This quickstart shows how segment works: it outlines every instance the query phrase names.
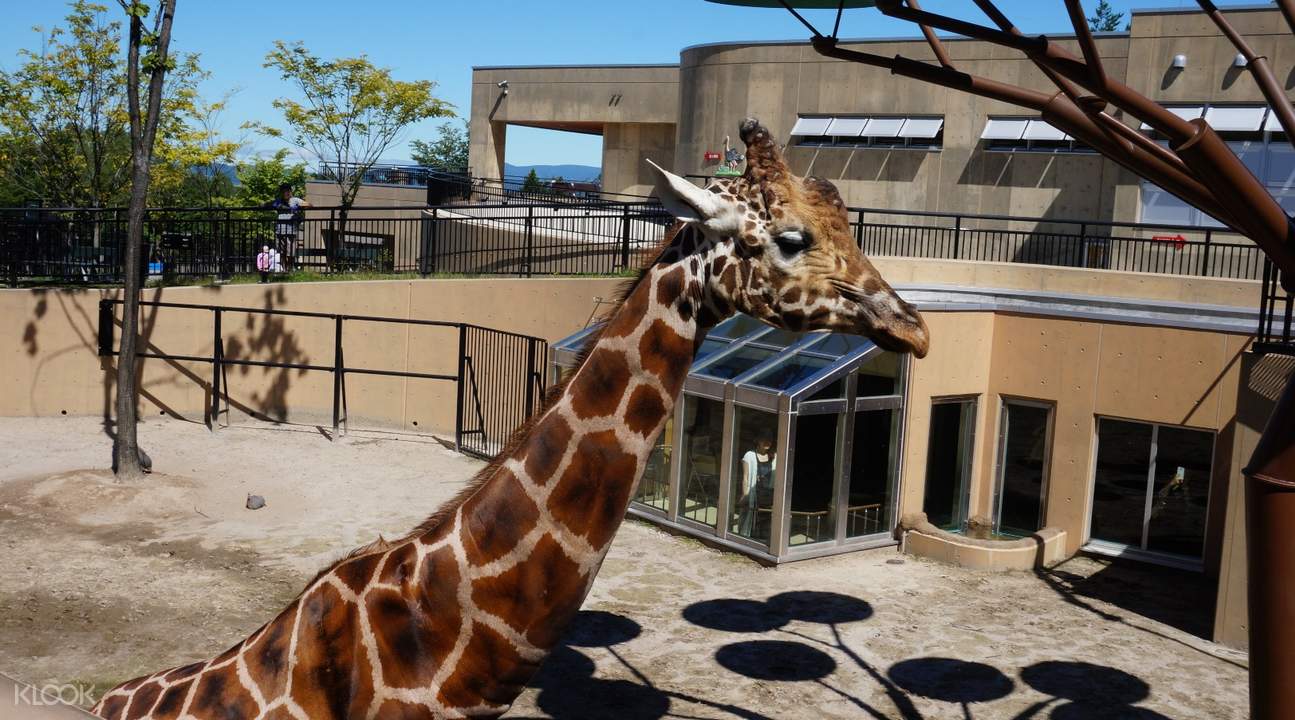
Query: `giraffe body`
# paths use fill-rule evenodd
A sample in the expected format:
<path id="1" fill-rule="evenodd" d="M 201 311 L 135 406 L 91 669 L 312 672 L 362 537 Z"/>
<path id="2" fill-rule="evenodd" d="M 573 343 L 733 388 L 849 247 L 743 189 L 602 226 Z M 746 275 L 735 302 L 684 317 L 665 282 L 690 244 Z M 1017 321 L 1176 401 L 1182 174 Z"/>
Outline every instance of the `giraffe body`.
<path id="1" fill-rule="evenodd" d="M 738 310 L 788 329 L 854 329 L 890 316 L 890 325 L 867 332 L 881 344 L 926 354 L 925 327 L 917 314 L 896 298 L 850 241 L 844 250 L 822 240 L 811 258 L 809 236 L 836 237 L 844 224 L 844 207 L 831 185 L 820 181 L 794 185 L 766 131 L 752 120 L 742 125 L 749 156 L 747 176 L 701 189 L 660 170 L 665 203 L 684 219 L 608 319 L 582 362 L 555 398 L 457 498 L 405 538 L 364 548 L 322 572 L 280 615 L 219 657 L 133 680 L 106 693 L 94 710 L 108 720 L 268 718 L 280 720 L 496 717 L 506 711 L 580 608 L 613 539 L 653 447 L 680 393 L 696 348 L 711 326 Z M 778 235 L 779 215 L 798 226 Z M 857 308 L 867 302 L 871 309 L 861 322 Z M 815 284 L 796 279 L 796 271 L 820 281 Z"/>

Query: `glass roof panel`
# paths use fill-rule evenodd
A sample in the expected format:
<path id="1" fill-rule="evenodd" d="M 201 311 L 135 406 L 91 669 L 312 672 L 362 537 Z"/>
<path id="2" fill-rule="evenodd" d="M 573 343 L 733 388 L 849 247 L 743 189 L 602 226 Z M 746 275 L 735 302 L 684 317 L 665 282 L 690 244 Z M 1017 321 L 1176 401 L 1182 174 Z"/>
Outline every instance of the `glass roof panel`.
<path id="1" fill-rule="evenodd" d="M 832 365 L 835 361 L 801 352 L 786 358 L 752 378 L 745 383 L 776 391 L 787 391 Z"/>
<path id="2" fill-rule="evenodd" d="M 814 345 L 813 352 L 838 358 L 870 344 L 871 340 L 861 336 L 838 333 L 831 333 L 821 342 Z"/>
<path id="3" fill-rule="evenodd" d="M 596 323 L 585 328 L 557 342 L 553 347 L 556 350 L 569 350 L 578 351 L 582 349 L 591 334 L 603 324 L 601 323 Z"/>
<path id="4" fill-rule="evenodd" d="M 729 343 L 715 340 L 707 338 L 702 344 L 696 353 L 693 360 L 693 364 L 697 365 L 705 359 L 719 351 L 729 347 Z"/>
<path id="5" fill-rule="evenodd" d="M 735 339 L 770 327 L 748 315 L 739 313 L 719 324 L 708 333 L 708 338 L 723 339 Z"/>
<path id="6" fill-rule="evenodd" d="M 780 329 L 771 329 L 771 331 L 752 339 L 753 343 L 763 346 L 775 347 L 780 349 L 788 347 L 800 341 L 805 337 L 805 333 L 800 332 L 796 332 Z"/>
<path id="7" fill-rule="evenodd" d="M 740 375 L 776 354 L 779 350 L 774 348 L 754 347 L 743 347 L 716 360 L 710 365 L 695 371 L 700 375 L 723 379 L 731 379 Z"/>

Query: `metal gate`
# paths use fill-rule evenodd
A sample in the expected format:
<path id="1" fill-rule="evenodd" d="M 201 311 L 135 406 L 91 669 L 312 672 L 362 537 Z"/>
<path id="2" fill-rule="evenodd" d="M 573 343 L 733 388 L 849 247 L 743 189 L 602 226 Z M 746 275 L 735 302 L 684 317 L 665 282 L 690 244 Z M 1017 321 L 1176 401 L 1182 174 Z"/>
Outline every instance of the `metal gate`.
<path id="1" fill-rule="evenodd" d="M 547 342 L 542 339 L 466 324 L 460 328 L 460 346 L 456 445 L 463 452 L 486 458 L 493 457 L 502 450 L 512 432 L 539 408 L 545 394 L 544 368 L 547 362 Z"/>

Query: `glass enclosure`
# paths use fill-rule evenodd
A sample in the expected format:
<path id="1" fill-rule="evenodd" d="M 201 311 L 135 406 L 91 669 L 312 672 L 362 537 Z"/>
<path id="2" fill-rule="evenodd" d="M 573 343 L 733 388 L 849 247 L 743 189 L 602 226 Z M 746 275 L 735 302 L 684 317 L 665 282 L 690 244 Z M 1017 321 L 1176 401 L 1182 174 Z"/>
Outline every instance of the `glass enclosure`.
<path id="1" fill-rule="evenodd" d="M 1050 404 L 1022 400 L 1004 399 L 1000 421 L 1000 438 L 995 495 L 994 531 L 1004 535 L 1024 537 L 1032 534 L 1044 526 L 1044 500 L 1049 456 L 1052 409 Z"/>
<path id="2" fill-rule="evenodd" d="M 905 357 L 887 352 L 862 337 L 830 333 L 790 333 L 740 314 L 714 328 L 700 346 L 678 404 L 654 448 L 630 507 L 631 513 L 773 562 L 893 543 L 906 367 Z M 594 328 L 588 328 L 553 345 L 554 376 L 575 365 Z"/>

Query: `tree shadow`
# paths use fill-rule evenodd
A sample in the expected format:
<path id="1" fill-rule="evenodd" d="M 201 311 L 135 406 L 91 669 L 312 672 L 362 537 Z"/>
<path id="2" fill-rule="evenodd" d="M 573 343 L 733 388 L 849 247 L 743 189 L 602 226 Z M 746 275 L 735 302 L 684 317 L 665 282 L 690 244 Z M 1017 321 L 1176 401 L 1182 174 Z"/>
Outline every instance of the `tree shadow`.
<path id="1" fill-rule="evenodd" d="M 656 720 L 667 717 L 691 717 L 683 711 L 674 709 L 675 701 L 694 704 L 744 720 L 770 720 L 766 716 L 739 706 L 707 700 L 685 693 L 658 687 L 641 671 L 619 652 L 616 647 L 640 637 L 643 632 L 642 626 L 629 617 L 603 611 L 581 611 L 574 620 L 560 646 L 553 651 L 529 684 L 541 691 L 535 701 L 541 710 L 556 720 L 602 720 L 606 718 L 629 720 Z M 632 675 L 635 680 L 596 678 L 597 665 L 591 657 L 577 648 L 588 650 L 602 649 Z"/>
<path id="2" fill-rule="evenodd" d="M 960 705 L 965 718 L 971 719 L 970 704 L 983 703 L 1007 697 L 1015 689 L 1015 683 L 998 669 L 983 663 L 936 657 L 904 660 L 891 666 L 886 674 L 894 683 L 909 693 L 927 698 Z"/>
<path id="3" fill-rule="evenodd" d="M 1140 678 L 1118 669 L 1084 662 L 1062 661 L 1044 661 L 1024 668 L 1020 675 L 1023 682 L 1036 691 L 1051 696 L 1048 700 L 1037 703 L 1016 716 L 1013 720 L 1027 720 L 1039 716 L 1048 705 L 1061 701 L 1049 716 L 1054 720 L 1077 720 L 1089 718 L 1127 718 L 1131 720 L 1167 720 L 1166 716 L 1151 710 L 1134 705 L 1150 696 L 1150 686 Z"/>
<path id="4" fill-rule="evenodd" d="M 1102 559 L 1102 568 L 1090 574 L 1074 571 L 1068 567 L 1074 561 L 1067 561 L 1051 568 L 1040 568 L 1035 571 L 1037 576 L 1067 602 L 1088 610 L 1106 620 L 1125 622 L 1125 617 L 1098 608 L 1084 601 L 1097 600 L 1204 639 L 1211 637 L 1216 590 L 1214 582 L 1203 573 L 1180 569 L 1116 559 Z"/>

